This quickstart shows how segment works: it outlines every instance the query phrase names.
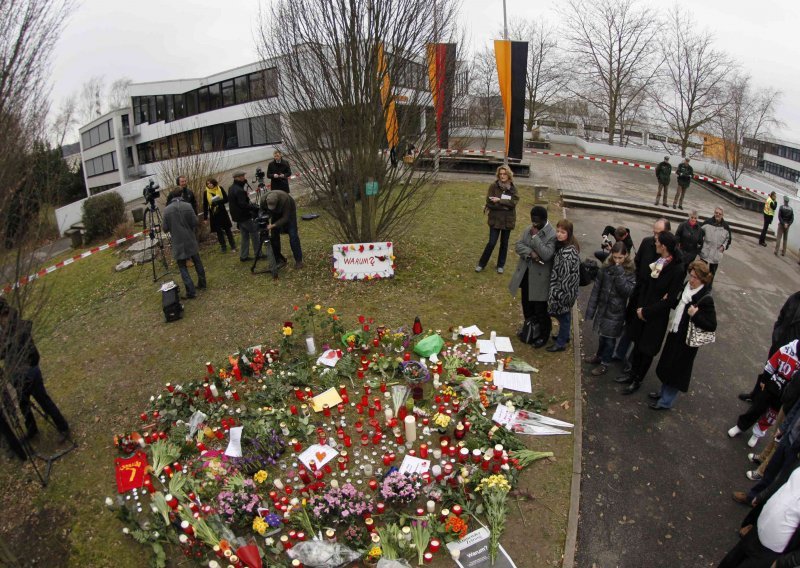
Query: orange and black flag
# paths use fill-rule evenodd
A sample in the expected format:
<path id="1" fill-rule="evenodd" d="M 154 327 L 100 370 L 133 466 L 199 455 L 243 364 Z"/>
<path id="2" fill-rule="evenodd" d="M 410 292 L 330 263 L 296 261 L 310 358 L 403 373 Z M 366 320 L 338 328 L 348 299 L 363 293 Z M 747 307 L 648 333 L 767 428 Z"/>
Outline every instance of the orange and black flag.
<path id="1" fill-rule="evenodd" d="M 436 123 L 437 143 L 439 148 L 448 148 L 449 140 L 449 124 L 453 101 L 453 96 L 455 80 L 456 56 L 456 43 L 432 43 L 427 46 L 429 80 L 433 99 L 433 105 Z"/>
<path id="2" fill-rule="evenodd" d="M 495 50 L 501 99 L 505 110 L 505 153 L 508 158 L 521 159 L 523 138 L 528 43 L 508 40 L 495 40 Z"/>
<path id="3" fill-rule="evenodd" d="M 385 122 L 386 136 L 389 149 L 397 148 L 399 141 L 398 123 L 395 100 L 392 91 L 392 85 L 387 68 L 383 46 L 382 43 L 378 45 L 378 72 L 381 83 L 381 98 L 385 116 Z"/>

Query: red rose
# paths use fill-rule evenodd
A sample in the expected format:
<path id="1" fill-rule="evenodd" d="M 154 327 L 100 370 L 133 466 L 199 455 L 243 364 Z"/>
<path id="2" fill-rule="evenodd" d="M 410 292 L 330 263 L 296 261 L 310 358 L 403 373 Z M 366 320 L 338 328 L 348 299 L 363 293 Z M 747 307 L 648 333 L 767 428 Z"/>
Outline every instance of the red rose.
<path id="1" fill-rule="evenodd" d="M 363 324 L 366 320 L 366 319 L 363 315 L 359 315 L 358 318 L 359 323 Z"/>

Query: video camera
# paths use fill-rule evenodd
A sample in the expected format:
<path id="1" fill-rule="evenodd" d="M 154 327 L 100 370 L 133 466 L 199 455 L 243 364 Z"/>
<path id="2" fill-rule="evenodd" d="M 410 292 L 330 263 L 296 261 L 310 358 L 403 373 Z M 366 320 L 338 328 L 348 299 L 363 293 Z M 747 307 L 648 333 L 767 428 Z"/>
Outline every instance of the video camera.
<path id="1" fill-rule="evenodd" d="M 263 184 L 265 180 L 265 172 L 259 167 L 260 168 L 256 168 L 255 174 L 255 178 L 254 183 L 256 183 Z"/>
<path id="2" fill-rule="evenodd" d="M 144 187 L 142 192 L 143 196 L 148 203 L 154 203 L 155 199 L 160 198 L 160 186 L 155 181 L 151 179 L 148 184 Z"/>
<path id="3" fill-rule="evenodd" d="M 270 216 L 267 212 L 260 211 L 255 219 L 260 232 L 267 232 L 267 227 L 270 223 Z"/>

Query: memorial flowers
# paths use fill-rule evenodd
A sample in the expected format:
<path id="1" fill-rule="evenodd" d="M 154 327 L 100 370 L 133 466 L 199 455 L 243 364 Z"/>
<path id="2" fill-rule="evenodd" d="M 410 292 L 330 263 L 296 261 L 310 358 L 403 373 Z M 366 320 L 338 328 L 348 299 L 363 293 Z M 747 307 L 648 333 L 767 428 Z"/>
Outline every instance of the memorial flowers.
<path id="1" fill-rule="evenodd" d="M 372 513 L 374 508 L 373 503 L 364 493 L 358 490 L 350 483 L 346 483 L 340 487 L 332 488 L 323 494 L 310 500 L 309 506 L 314 516 L 326 522 L 335 524 L 352 522 L 353 517 L 361 517 L 366 513 Z"/>
<path id="2" fill-rule="evenodd" d="M 409 476 L 403 474 L 398 471 L 394 471 L 387 475 L 381 484 L 381 496 L 388 502 L 400 503 L 402 504 L 412 502 L 417 496 L 417 491 L 415 487 L 415 480 Z"/>
<path id="3" fill-rule="evenodd" d="M 481 480 L 475 491 L 481 493 L 486 512 L 486 516 L 490 526 L 490 558 L 493 565 L 495 561 L 499 547 L 500 538 L 505 528 L 505 522 L 507 515 L 507 504 L 506 497 L 511 488 L 509 481 L 504 475 L 492 475 Z"/>

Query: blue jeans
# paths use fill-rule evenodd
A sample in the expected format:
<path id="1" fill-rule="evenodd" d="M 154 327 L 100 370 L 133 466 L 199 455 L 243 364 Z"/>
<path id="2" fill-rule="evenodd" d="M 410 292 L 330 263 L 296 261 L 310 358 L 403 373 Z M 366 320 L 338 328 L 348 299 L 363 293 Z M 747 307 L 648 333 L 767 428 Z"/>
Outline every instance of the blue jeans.
<path id="1" fill-rule="evenodd" d="M 600 336 L 596 356 L 600 358 L 602 364 L 608 366 L 611 362 L 614 349 L 617 339 L 615 338 Z"/>
<path id="2" fill-rule="evenodd" d="M 662 384 L 660 391 L 660 397 L 657 402 L 657 406 L 664 408 L 672 408 L 673 405 L 680 391 L 676 388 L 665 384 Z"/>
<path id="3" fill-rule="evenodd" d="M 176 261 L 178 265 L 181 276 L 186 289 L 187 296 L 192 297 L 196 295 L 195 285 L 190 276 L 187 267 L 187 259 L 181 259 Z M 206 287 L 206 277 L 203 265 L 200 258 L 199 254 L 191 255 L 191 259 L 194 264 L 198 278 L 198 285 L 201 289 Z"/>
<path id="4" fill-rule="evenodd" d="M 559 330 L 556 339 L 556 345 L 559 347 L 563 347 L 568 343 L 570 338 L 571 316 L 571 312 L 568 311 L 562 314 L 557 314 L 554 316 L 559 323 Z"/>
<path id="5" fill-rule="evenodd" d="M 303 256 L 299 236 L 297 222 L 291 222 L 282 230 L 289 235 L 289 242 L 295 262 L 302 262 Z M 270 233 L 271 243 L 276 262 L 286 261 L 286 258 L 282 255 L 280 237 L 282 231 L 279 229 L 272 229 Z"/>
<path id="6" fill-rule="evenodd" d="M 499 236 L 500 240 L 500 246 L 497 264 L 497 268 L 503 268 L 506 262 L 510 230 L 498 229 L 489 227 L 489 240 L 485 247 L 483 253 L 478 262 L 478 266 L 485 267 L 489 261 Z"/>

